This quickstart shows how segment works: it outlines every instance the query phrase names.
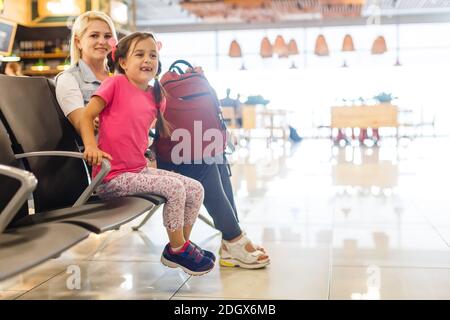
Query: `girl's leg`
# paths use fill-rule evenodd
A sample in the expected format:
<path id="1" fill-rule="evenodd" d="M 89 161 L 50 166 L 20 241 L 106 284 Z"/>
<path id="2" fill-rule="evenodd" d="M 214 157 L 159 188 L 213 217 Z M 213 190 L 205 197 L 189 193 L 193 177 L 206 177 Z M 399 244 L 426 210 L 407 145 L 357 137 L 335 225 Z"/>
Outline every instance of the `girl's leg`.
<path id="1" fill-rule="evenodd" d="M 182 228 L 178 229 L 172 231 L 167 228 L 166 229 L 168 235 L 170 246 L 173 248 L 177 248 L 181 247 L 185 244 L 186 240 L 184 236 L 184 231 Z"/>
<path id="2" fill-rule="evenodd" d="M 170 242 L 172 247 L 178 247 L 183 245 L 185 241 L 183 229 L 185 220 L 184 211 L 186 200 L 186 191 L 181 180 L 172 176 L 157 174 L 148 168 L 139 173 L 125 173 L 118 176 L 106 184 L 101 186 L 98 190 L 100 197 L 105 198 L 109 198 L 118 197 L 136 194 L 148 193 L 152 193 L 160 195 L 166 198 L 168 202 L 164 205 L 163 212 L 163 222 L 168 234 Z"/>
<path id="3" fill-rule="evenodd" d="M 157 166 L 169 170 L 173 170 L 198 181 L 202 184 L 205 191 L 204 200 L 205 207 L 210 215 L 213 219 L 215 227 L 222 232 L 223 238 L 227 240 L 233 239 L 242 234 L 241 230 L 238 223 L 231 186 L 231 182 L 229 180 L 228 173 L 225 173 L 226 169 L 226 165 L 209 164 L 187 165 L 175 165 L 159 161 Z M 224 177 L 223 181 L 220 176 Z"/>
<path id="4" fill-rule="evenodd" d="M 191 233 L 193 226 L 194 225 L 185 225 L 183 229 L 184 238 L 187 240 L 191 239 L 190 238 Z"/>
<path id="5" fill-rule="evenodd" d="M 185 240 L 189 241 L 193 225 L 199 213 L 200 208 L 203 202 L 204 194 L 204 190 L 200 182 L 182 175 L 178 174 L 169 171 L 153 169 L 156 174 L 170 176 L 181 180 L 186 190 L 185 217 L 183 232 Z M 194 246 L 198 248 L 204 256 L 209 258 L 214 262 L 216 258 L 212 252 L 205 250 L 203 250 L 198 246 L 192 242 L 191 242 Z"/>
<path id="6" fill-rule="evenodd" d="M 152 168 L 145 169 L 153 175 L 169 177 L 179 180 L 182 183 L 185 190 L 184 221 L 183 233 L 186 240 L 189 240 L 193 225 L 199 213 L 204 197 L 204 190 L 202 186 L 198 181 L 176 173 L 164 170 Z"/>
<path id="7" fill-rule="evenodd" d="M 183 165 L 175 166 L 175 165 L 159 161 L 158 166 L 168 170 L 175 170 L 183 174 L 201 182 L 205 191 L 205 195 L 204 204 L 208 212 L 214 220 L 214 224 L 222 233 L 223 239 L 234 243 L 241 239 L 244 235 L 238 224 L 237 213 L 235 205 L 231 182 L 226 164 L 215 164 Z M 259 249 L 265 252 L 264 249 L 249 242 L 244 248 L 249 252 L 253 252 Z M 267 260 L 269 256 L 265 254 L 258 257 L 258 260 Z"/>
<path id="8" fill-rule="evenodd" d="M 203 188 L 194 188 L 192 192 L 196 195 L 188 197 L 192 203 L 186 204 L 186 191 L 183 181 L 177 176 L 158 172 L 159 170 L 151 168 L 147 168 L 138 173 L 128 173 L 120 175 L 111 181 L 100 191 L 105 191 L 104 195 L 109 193 L 109 197 L 115 194 L 115 196 L 121 196 L 146 193 L 154 193 L 162 196 L 167 199 L 163 212 L 163 221 L 166 228 L 170 243 L 166 245 L 161 256 L 161 262 L 165 265 L 172 268 L 180 267 L 189 274 L 194 275 L 201 275 L 207 273 L 214 267 L 213 254 L 202 250 L 198 247 L 187 241 L 184 235 L 184 228 L 190 235 L 190 230 L 189 226 L 193 224 L 197 215 L 190 212 L 191 216 L 187 217 L 184 215 L 186 207 L 193 210 L 197 207 L 197 212 L 203 200 Z M 191 223 L 185 229 L 185 222 Z M 190 183 L 186 184 L 192 187 Z"/>

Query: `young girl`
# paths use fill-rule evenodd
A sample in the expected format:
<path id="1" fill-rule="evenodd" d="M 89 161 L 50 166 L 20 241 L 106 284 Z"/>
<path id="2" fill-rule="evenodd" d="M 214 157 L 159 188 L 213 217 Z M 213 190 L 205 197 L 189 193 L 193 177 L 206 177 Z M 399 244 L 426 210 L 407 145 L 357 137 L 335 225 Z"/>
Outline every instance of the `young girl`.
<path id="1" fill-rule="evenodd" d="M 84 155 L 86 161 L 94 166 L 93 175 L 97 175 L 103 156 L 111 161 L 111 170 L 97 190 L 99 196 L 105 199 L 142 193 L 152 193 L 160 195 L 167 199 L 163 212 L 163 219 L 169 238 L 169 242 L 162 253 L 161 262 L 168 267 L 180 267 L 190 275 L 201 275 L 210 271 L 214 265 L 215 257 L 213 253 L 202 249 L 188 240 L 203 201 L 204 193 L 202 185 L 194 180 L 172 172 L 147 167 L 147 162 L 144 154 L 148 146 L 148 133 L 155 118 L 158 131 L 166 137 L 170 134 L 168 126 L 163 117 L 165 102 L 158 78 L 161 69 L 158 57 L 158 47 L 153 34 L 137 32 L 121 39 L 112 53 L 116 66 L 117 75 L 103 81 L 100 87 L 94 94 L 84 110 L 81 120 L 80 129 L 85 148 Z M 94 119 L 99 116 L 100 125 L 97 145 L 94 133 Z M 155 83 L 153 88 L 149 86 L 149 81 L 154 78 Z"/>

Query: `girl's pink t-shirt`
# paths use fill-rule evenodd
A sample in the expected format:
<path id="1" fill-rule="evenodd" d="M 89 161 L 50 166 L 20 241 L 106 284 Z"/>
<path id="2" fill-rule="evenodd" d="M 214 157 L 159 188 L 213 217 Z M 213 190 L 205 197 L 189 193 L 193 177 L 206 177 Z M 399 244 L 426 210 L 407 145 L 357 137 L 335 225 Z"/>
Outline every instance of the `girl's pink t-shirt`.
<path id="1" fill-rule="evenodd" d="M 98 96 L 104 100 L 106 104 L 99 116 L 99 122 L 98 145 L 99 149 L 111 155 L 113 159 L 111 162 L 111 170 L 102 182 L 107 182 L 122 173 L 129 172 L 139 172 L 147 166 L 147 162 L 144 154 L 148 146 L 148 136 L 151 125 L 157 116 L 157 108 L 152 90 L 150 86 L 147 91 L 141 89 L 130 83 L 125 75 L 117 75 L 103 81 L 99 89 L 95 92 L 93 96 Z M 100 171 L 100 166 L 94 166 L 93 171 L 93 177 Z M 161 112 L 165 111 L 165 101 L 161 102 Z"/>

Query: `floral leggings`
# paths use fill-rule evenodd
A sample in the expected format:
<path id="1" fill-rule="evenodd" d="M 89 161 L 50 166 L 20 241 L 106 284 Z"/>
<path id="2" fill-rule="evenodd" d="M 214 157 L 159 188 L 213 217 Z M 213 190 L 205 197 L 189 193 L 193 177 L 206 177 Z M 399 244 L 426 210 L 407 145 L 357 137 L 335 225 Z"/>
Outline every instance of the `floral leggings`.
<path id="1" fill-rule="evenodd" d="M 165 227 L 172 232 L 186 225 L 193 225 L 197 217 L 204 198 L 204 190 L 201 184 L 195 180 L 173 172 L 169 171 L 146 167 L 140 173 L 124 173 L 117 176 L 108 182 L 100 185 L 96 190 L 101 199 L 107 199 L 136 194 L 151 193 L 162 196 L 168 200 L 164 206 L 163 213 L 163 222 Z"/>

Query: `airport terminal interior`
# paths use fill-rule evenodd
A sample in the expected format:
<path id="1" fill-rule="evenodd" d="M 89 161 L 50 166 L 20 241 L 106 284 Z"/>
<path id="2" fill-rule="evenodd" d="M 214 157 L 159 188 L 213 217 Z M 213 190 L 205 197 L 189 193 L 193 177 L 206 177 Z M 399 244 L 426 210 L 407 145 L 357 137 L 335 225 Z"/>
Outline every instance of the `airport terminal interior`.
<path id="1" fill-rule="evenodd" d="M 14 248 L 24 227 L 6 229 L 0 216 L 0 300 L 92 299 L 209 300 L 214 299 L 373 300 L 450 299 L 450 204 L 447 187 L 450 138 L 450 99 L 448 93 L 448 75 L 450 71 L 450 0 L 168 0 L 0 0 L 0 56 L 2 68 L 0 95 L 7 93 L 5 85 L 14 81 L 54 81 L 56 75 L 70 69 L 70 37 L 76 18 L 88 10 L 102 11 L 113 19 L 119 39 L 136 31 L 152 32 L 162 44 L 159 52 L 163 75 L 174 61 L 181 59 L 201 68 L 220 101 L 220 110 L 229 132 L 226 154 L 231 172 L 230 178 L 240 227 L 253 244 L 263 247 L 271 262 L 258 270 L 220 264 L 222 233 L 215 228 L 207 208 L 202 206 L 190 238 L 199 246 L 214 253 L 218 259 L 211 271 L 201 276 L 190 275 L 179 268 L 169 268 L 161 263 L 161 253 L 169 240 L 163 224 L 163 203 L 146 222 L 147 212 L 98 232 L 86 232 L 85 238 L 15 273 L 15 266 L 21 263 L 21 250 Z M 14 148 L 15 123 L 23 118 L 9 109 L 7 99 L 0 98 L 0 129 L 8 131 Z M 30 192 L 24 202 L 30 216 L 39 216 L 39 194 Z M 34 251 L 42 250 L 38 239 L 26 240 Z M 50 224 L 82 227 L 69 220 Z M 8 209 L 0 196 L 1 214 Z M 18 140 L 25 126 L 17 126 Z M 49 98 L 55 106 L 58 100 Z"/>

